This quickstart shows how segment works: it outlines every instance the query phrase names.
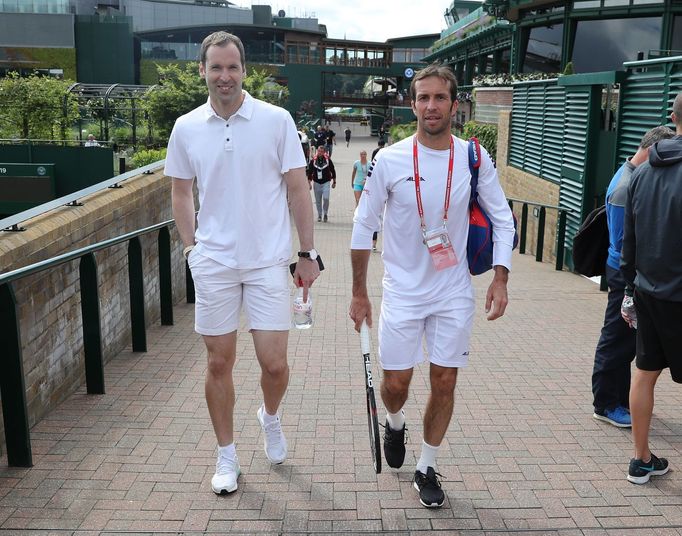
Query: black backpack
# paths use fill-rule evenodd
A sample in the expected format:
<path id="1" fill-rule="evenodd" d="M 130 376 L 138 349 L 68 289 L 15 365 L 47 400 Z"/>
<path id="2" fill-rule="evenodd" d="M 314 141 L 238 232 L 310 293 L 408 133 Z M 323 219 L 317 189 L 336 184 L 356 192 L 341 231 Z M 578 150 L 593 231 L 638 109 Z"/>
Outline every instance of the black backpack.
<path id="1" fill-rule="evenodd" d="M 575 271 L 589 277 L 605 275 L 605 266 L 608 255 L 609 241 L 609 235 L 607 223 L 606 207 L 603 205 L 590 212 L 576 233 L 573 243 L 573 262 Z"/>

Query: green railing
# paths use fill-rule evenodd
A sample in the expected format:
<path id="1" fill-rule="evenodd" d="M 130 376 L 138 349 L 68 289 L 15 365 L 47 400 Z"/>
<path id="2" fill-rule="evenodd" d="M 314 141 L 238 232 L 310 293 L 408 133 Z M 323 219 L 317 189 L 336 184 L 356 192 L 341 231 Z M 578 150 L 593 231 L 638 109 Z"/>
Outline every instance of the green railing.
<path id="1" fill-rule="evenodd" d="M 538 220 L 536 242 L 536 262 L 543 262 L 546 213 L 547 209 L 558 211 L 558 223 L 556 243 L 556 258 L 555 269 L 560 271 L 564 268 L 565 243 L 567 215 L 573 211 L 572 209 L 525 200 L 522 200 L 508 197 L 507 199 L 510 207 L 513 211 L 514 203 L 522 203 L 520 229 L 518 230 L 519 238 L 519 251 L 522 255 L 526 253 L 526 249 L 528 229 L 528 216 L 529 206 L 538 207 Z"/>
<path id="2" fill-rule="evenodd" d="M 18 309 L 12 282 L 33 274 L 54 268 L 70 261 L 80 260 L 79 270 L 86 385 L 88 394 L 105 394 L 102 344 L 102 329 L 100 317 L 98 272 L 95 253 L 128 241 L 128 268 L 132 346 L 134 353 L 147 351 L 145 316 L 145 297 L 143 273 L 143 260 L 140 236 L 158 231 L 159 284 L 161 325 L 173 325 L 172 270 L 170 228 L 174 220 L 164 222 L 119 236 L 0 275 L 0 348 L 4 349 L 0 363 L 0 388 L 9 466 L 32 467 L 32 458 L 21 344 L 21 339 Z M 189 269 L 185 264 L 185 278 L 187 302 L 194 303 L 194 286 Z"/>

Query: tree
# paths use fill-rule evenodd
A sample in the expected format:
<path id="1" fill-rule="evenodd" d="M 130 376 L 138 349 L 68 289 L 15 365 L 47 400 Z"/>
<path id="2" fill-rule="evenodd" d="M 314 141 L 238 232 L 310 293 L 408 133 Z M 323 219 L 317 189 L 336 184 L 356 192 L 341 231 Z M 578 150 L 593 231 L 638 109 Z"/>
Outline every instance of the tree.
<path id="1" fill-rule="evenodd" d="M 61 139 L 66 136 L 66 131 L 78 117 L 78 108 L 76 100 L 68 92 L 68 88 L 73 82 L 34 74 L 23 78 L 17 73 L 10 73 L 0 80 L 0 133 L 3 137 L 27 139 Z"/>
<path id="2" fill-rule="evenodd" d="M 175 64 L 161 65 L 157 66 L 160 82 L 148 91 L 143 105 L 159 135 L 167 139 L 177 118 L 206 102 L 208 94 L 206 85 L 199 75 L 198 64 L 194 63 L 188 63 L 182 66 Z M 243 80 L 243 88 L 254 97 L 281 106 L 288 98 L 288 88 L 277 84 L 265 71 L 251 70 L 250 74 Z"/>
<path id="3" fill-rule="evenodd" d="M 199 74 L 197 63 L 188 63 L 182 66 L 176 64 L 158 65 L 157 70 L 160 82 L 147 92 L 143 105 L 149 115 L 150 119 L 159 135 L 167 139 L 177 118 L 206 102 L 208 93 L 206 86 Z"/>
<path id="4" fill-rule="evenodd" d="M 249 74 L 244 78 L 243 87 L 251 96 L 278 106 L 283 106 L 289 98 L 289 92 L 288 88 L 279 84 L 265 71 L 260 71 L 255 69 L 251 69 Z"/>

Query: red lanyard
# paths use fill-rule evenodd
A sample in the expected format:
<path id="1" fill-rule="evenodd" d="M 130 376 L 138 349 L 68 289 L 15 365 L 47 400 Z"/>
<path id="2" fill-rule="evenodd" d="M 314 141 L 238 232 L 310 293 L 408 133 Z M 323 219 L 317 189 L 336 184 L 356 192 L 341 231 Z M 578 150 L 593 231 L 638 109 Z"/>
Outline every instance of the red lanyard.
<path id="1" fill-rule="evenodd" d="M 423 207 L 420 190 L 420 180 L 418 164 L 418 159 L 417 136 L 415 135 L 413 139 L 413 154 L 414 176 L 417 205 L 421 223 L 422 231 L 426 230 Z M 450 201 L 451 183 L 452 179 L 454 155 L 454 143 L 452 135 L 450 138 L 449 157 L 448 170 L 444 206 L 443 223 L 447 222 L 447 217 Z"/>

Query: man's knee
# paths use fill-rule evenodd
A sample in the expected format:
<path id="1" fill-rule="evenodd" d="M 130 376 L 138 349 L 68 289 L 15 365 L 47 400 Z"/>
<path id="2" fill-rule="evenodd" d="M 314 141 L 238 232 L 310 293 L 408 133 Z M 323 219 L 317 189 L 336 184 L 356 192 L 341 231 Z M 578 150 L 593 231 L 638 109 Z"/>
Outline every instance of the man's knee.
<path id="1" fill-rule="evenodd" d="M 408 392 L 411 378 L 411 374 L 404 374 L 405 371 L 391 371 L 385 370 L 384 373 L 381 386 L 382 390 L 389 395 L 395 397 L 406 396 Z"/>
<path id="2" fill-rule="evenodd" d="M 433 396 L 448 398 L 454 396 L 454 392 L 456 384 L 458 370 L 457 368 L 437 367 L 432 366 L 431 377 L 431 391 Z"/>
<path id="3" fill-rule="evenodd" d="M 210 376 L 221 377 L 231 374 L 233 366 L 233 361 L 227 356 L 209 352 L 207 366 L 207 371 Z"/>
<path id="4" fill-rule="evenodd" d="M 268 376 L 275 378 L 279 378 L 284 376 L 288 373 L 289 369 L 286 359 L 280 359 L 276 360 L 269 360 L 263 363 L 261 367 L 263 373 Z"/>

